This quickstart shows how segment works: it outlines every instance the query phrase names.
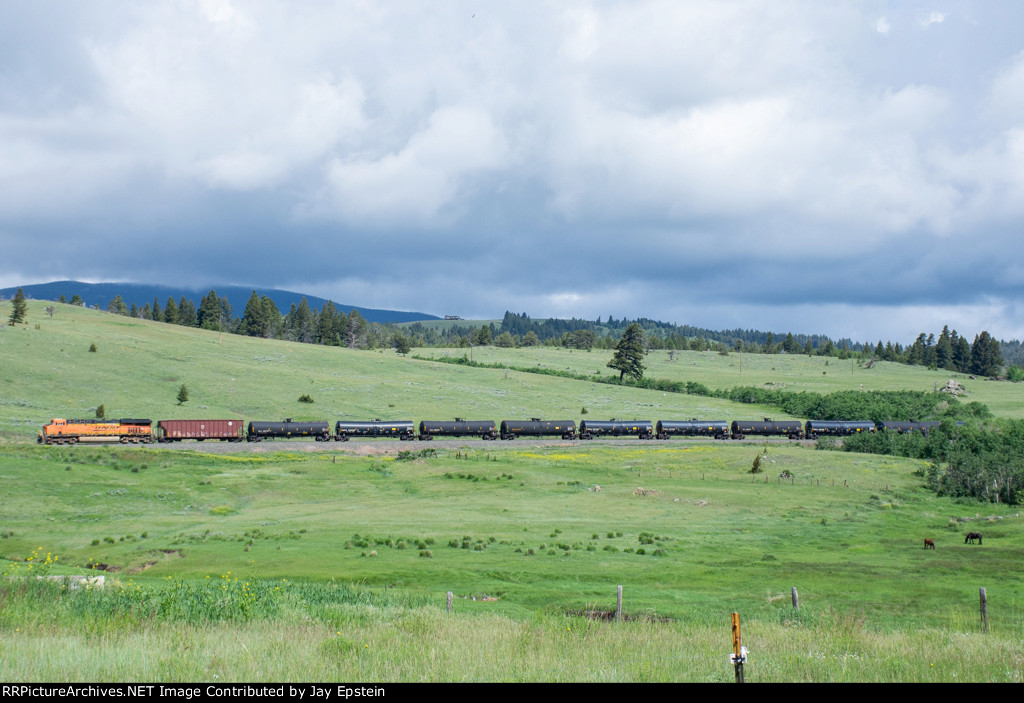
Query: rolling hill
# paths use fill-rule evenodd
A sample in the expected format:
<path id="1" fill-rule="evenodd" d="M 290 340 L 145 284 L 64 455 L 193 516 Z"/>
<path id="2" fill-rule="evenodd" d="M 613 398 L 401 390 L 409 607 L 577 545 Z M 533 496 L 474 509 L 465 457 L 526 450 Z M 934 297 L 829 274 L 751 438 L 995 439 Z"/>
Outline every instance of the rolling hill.
<path id="1" fill-rule="evenodd" d="M 115 296 L 120 295 L 128 306 L 135 304 L 140 307 L 157 300 L 163 307 L 170 296 L 177 302 L 183 296 L 192 300 L 196 304 L 213 289 L 219 297 L 226 297 L 237 316 L 241 315 L 252 292 L 271 298 L 282 314 L 287 313 L 292 305 L 298 305 L 304 296 L 311 308 L 322 309 L 327 300 L 322 298 L 290 291 L 242 286 L 220 285 L 201 288 L 194 288 L 133 283 L 87 283 L 76 281 L 58 281 L 49 283 L 20 286 L 29 299 L 56 301 L 63 295 L 67 301 L 76 295 L 81 297 L 87 307 L 95 307 L 103 311 Z M 367 322 L 393 323 L 438 320 L 438 316 L 425 313 L 376 309 L 334 302 L 336 308 L 347 313 L 356 308 Z M 0 289 L 0 294 L 6 300 L 14 295 L 18 287 Z"/>

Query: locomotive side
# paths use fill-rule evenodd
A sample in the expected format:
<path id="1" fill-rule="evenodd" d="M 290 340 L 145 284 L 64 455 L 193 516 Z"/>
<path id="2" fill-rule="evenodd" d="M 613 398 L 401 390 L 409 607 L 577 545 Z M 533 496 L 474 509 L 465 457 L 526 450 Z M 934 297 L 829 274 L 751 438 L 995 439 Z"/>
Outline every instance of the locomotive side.
<path id="1" fill-rule="evenodd" d="M 41 444 L 74 444 L 84 440 L 107 440 L 116 439 L 122 443 L 151 443 L 153 439 L 152 421 L 147 419 L 91 420 L 55 418 L 48 424 L 43 426 L 37 437 L 37 442 Z"/>

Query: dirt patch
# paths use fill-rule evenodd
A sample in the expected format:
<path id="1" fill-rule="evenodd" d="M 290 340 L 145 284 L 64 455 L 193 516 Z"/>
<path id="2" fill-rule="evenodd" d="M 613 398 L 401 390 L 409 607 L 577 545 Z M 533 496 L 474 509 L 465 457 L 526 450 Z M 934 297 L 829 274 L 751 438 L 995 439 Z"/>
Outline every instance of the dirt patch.
<path id="1" fill-rule="evenodd" d="M 142 572 L 156 565 L 158 562 L 154 561 L 150 561 L 143 564 L 143 565 L 126 570 L 128 574 L 137 574 Z"/>
<path id="2" fill-rule="evenodd" d="M 352 453 L 360 456 L 381 455 L 388 454 L 388 447 L 384 446 L 365 444 L 361 444 L 352 448 Z"/>

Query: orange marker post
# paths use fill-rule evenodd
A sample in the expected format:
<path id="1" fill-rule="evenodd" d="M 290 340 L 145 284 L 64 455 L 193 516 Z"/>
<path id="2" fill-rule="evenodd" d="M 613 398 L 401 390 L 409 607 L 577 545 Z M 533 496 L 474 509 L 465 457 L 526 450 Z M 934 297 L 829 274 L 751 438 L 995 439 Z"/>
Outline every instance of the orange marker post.
<path id="1" fill-rule="evenodd" d="M 732 624 L 733 651 L 730 656 L 730 661 L 734 666 L 736 683 L 743 683 L 744 679 L 743 666 L 746 660 L 747 650 L 741 643 L 741 631 L 739 614 L 734 612 L 731 616 Z"/>

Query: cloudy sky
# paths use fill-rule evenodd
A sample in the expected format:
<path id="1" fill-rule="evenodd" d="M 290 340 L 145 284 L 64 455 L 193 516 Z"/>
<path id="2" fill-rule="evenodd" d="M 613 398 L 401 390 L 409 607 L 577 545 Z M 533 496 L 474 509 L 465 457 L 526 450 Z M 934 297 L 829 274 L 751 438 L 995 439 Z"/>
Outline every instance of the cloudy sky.
<path id="1" fill-rule="evenodd" d="M 7 2 L 0 25 L 0 286 L 64 279 L 201 285 L 222 283 L 285 288 L 359 305 L 493 319 L 510 310 L 538 317 L 645 317 L 718 329 L 740 327 L 908 342 L 947 323 L 969 338 L 984 329 L 1003 339 L 1024 337 L 1024 9 L 1019 0 L 793 1 L 468 2 L 203 0 Z"/>

